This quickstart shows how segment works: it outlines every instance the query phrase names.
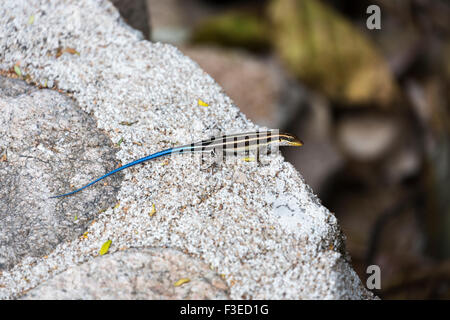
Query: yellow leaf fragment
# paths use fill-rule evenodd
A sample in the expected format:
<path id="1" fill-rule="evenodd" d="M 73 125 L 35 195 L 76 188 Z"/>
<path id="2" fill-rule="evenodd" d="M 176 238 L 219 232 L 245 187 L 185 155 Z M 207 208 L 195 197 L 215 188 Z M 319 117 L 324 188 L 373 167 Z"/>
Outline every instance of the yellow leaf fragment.
<path id="1" fill-rule="evenodd" d="M 28 24 L 31 25 L 34 23 L 35 17 L 34 15 L 31 15 L 28 20 Z"/>
<path id="2" fill-rule="evenodd" d="M 120 208 L 119 207 L 120 205 L 120 201 L 118 202 L 117 203 L 113 208 L 114 209 Z"/>
<path id="3" fill-rule="evenodd" d="M 251 162 L 255 161 L 255 158 L 253 157 L 246 157 L 242 159 L 243 161 L 247 162 Z"/>
<path id="4" fill-rule="evenodd" d="M 177 287 L 189 282 L 190 282 L 190 279 L 188 278 L 182 278 L 180 279 L 174 283 L 174 286 Z"/>
<path id="5" fill-rule="evenodd" d="M 209 104 L 200 99 L 198 99 L 198 104 L 199 106 L 208 107 L 209 105 Z"/>
<path id="6" fill-rule="evenodd" d="M 149 214 L 150 218 L 151 217 L 156 213 L 156 209 L 155 204 L 152 204 L 152 208 Z"/>
<path id="7" fill-rule="evenodd" d="M 103 255 L 107 253 L 109 249 L 112 242 L 112 240 L 107 240 L 102 246 L 99 252 L 100 255 Z"/>

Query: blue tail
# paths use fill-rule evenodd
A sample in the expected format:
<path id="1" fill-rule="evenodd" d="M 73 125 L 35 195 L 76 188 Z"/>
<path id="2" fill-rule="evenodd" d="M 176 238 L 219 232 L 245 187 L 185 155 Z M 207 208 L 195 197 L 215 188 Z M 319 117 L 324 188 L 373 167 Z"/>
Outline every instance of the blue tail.
<path id="1" fill-rule="evenodd" d="M 172 153 L 173 149 L 167 149 L 142 158 L 134 161 L 130 163 L 124 165 L 107 173 L 101 177 L 97 179 L 78 189 L 68 193 L 54 196 L 50 197 L 51 198 L 58 198 L 68 196 L 76 193 L 92 185 L 101 180 L 122 170 L 143 162 L 156 158 L 167 155 Z"/>

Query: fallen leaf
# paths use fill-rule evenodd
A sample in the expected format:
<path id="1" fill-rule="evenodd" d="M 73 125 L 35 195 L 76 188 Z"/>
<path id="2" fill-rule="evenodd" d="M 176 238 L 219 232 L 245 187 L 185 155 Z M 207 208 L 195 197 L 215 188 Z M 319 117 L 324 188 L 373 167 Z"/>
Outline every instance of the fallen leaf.
<path id="1" fill-rule="evenodd" d="M 103 208 L 99 210 L 98 213 L 99 214 L 100 214 L 106 211 L 107 209 L 108 208 Z"/>
<path id="2" fill-rule="evenodd" d="M 177 287 L 189 282 L 190 282 L 190 279 L 188 278 L 182 278 L 180 279 L 174 283 L 174 286 Z"/>
<path id="3" fill-rule="evenodd" d="M 67 48 L 60 48 L 58 49 L 56 54 L 56 58 L 58 58 L 64 53 L 75 54 L 79 56 L 81 54 L 73 48 L 69 47 L 65 47 Z"/>
<path id="4" fill-rule="evenodd" d="M 208 104 L 207 103 L 200 99 L 198 99 L 198 105 L 200 106 L 207 107 L 210 105 Z"/>
<path id="5" fill-rule="evenodd" d="M 130 126 L 137 123 L 138 122 L 137 120 L 133 122 L 125 121 L 120 122 L 119 124 L 122 125 Z"/>
<path id="6" fill-rule="evenodd" d="M 73 48 L 67 47 L 65 50 L 66 53 L 80 55 L 78 51 L 77 51 Z"/>
<path id="7" fill-rule="evenodd" d="M 112 240 L 107 240 L 102 246 L 99 252 L 100 255 L 103 255 L 107 253 L 109 249 L 112 242 Z"/>
<path id="8" fill-rule="evenodd" d="M 22 77 L 22 73 L 20 68 L 18 64 L 17 64 L 15 65 L 14 66 L 14 70 L 16 74 L 20 77 Z"/>
<path id="9" fill-rule="evenodd" d="M 150 218 L 151 217 L 156 213 L 156 209 L 155 204 L 152 204 L 152 209 L 149 214 Z"/>

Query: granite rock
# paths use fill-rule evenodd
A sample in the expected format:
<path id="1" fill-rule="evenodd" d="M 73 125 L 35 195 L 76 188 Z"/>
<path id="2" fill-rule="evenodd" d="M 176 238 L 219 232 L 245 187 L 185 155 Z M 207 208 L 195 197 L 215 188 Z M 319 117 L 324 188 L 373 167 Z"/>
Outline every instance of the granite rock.
<path id="1" fill-rule="evenodd" d="M 22 297 L 22 299 L 106 299 L 192 299 L 196 300 L 203 299 L 229 299 L 229 289 L 224 281 L 204 263 L 173 249 L 151 248 L 141 248 L 139 249 L 130 249 L 105 255 L 69 269 L 57 275 L 50 280 L 35 288 Z"/>
<path id="2" fill-rule="evenodd" d="M 107 135 L 96 127 L 95 121 L 68 97 L 54 90 L 46 89 L 41 90 L 18 79 L 10 79 L 0 76 L 0 137 L 0 154 L 3 154 L 0 168 L 0 270 L 10 268 L 26 256 L 37 257 L 46 255 L 60 243 L 75 238 L 83 233 L 98 211 L 114 205 L 115 198 L 121 175 L 116 176 L 101 190 L 95 190 L 81 202 L 75 198 L 53 205 L 48 199 L 49 194 L 56 193 L 64 188 L 69 189 L 72 183 L 77 183 L 79 179 L 94 172 L 111 170 L 117 163 L 115 156 L 116 150 Z"/>
<path id="3" fill-rule="evenodd" d="M 64 239 L 45 256 L 24 256 L 11 267 L 0 274 L 0 299 L 15 299 L 60 273 L 84 263 L 96 263 L 102 244 L 108 239 L 113 242 L 109 250 L 112 260 L 116 251 L 131 248 L 142 250 L 147 247 L 170 248 L 183 252 L 213 268 L 227 283 L 230 299 L 371 299 L 374 295 L 365 289 L 351 266 L 345 250 L 344 238 L 335 216 L 321 204 L 298 172 L 277 153 L 262 156 L 261 164 L 232 157 L 228 161 L 203 168 L 196 158 L 186 154 L 154 161 L 125 170 L 118 194 L 113 194 L 109 185 L 116 183 L 120 176 L 104 179 L 108 186 L 98 184 L 71 197 L 47 200 L 50 195 L 68 190 L 71 184 L 81 185 L 103 174 L 107 163 L 112 168 L 117 162 L 98 153 L 121 140 L 114 157 L 123 164 L 162 149 L 199 140 L 216 134 L 256 130 L 256 126 L 245 117 L 210 76 L 173 46 L 143 40 L 142 35 L 123 23 L 116 9 L 108 1 L 20 1 L 6 0 L 0 8 L 0 70 L 7 72 L 20 62 L 22 76 L 30 82 L 43 86 L 51 84 L 62 92 L 70 93 L 74 105 L 54 104 L 54 114 L 80 114 L 66 119 L 66 126 L 83 126 L 83 115 L 89 115 L 96 127 L 88 130 L 88 137 L 93 140 L 97 129 L 110 139 L 102 144 L 85 142 L 74 143 L 82 136 L 81 130 L 68 131 L 62 140 L 56 133 L 49 141 L 56 149 L 28 149 L 27 157 L 41 157 L 44 150 L 48 159 L 59 157 L 56 165 L 43 168 L 40 177 L 41 192 L 32 192 L 24 197 L 32 204 L 24 208 L 26 216 L 37 217 L 36 209 L 40 203 L 50 214 L 69 215 L 78 206 L 94 219 L 80 237 Z M 70 156 L 77 153 L 83 145 L 92 149 L 88 152 L 92 157 L 77 168 Z M 104 211 L 94 207 L 105 196 L 110 206 Z M 11 158 L 7 166 L 18 166 L 20 159 Z M 15 216 L 2 210 L 2 220 Z M 9 201 L 22 201 L 22 193 Z M 198 105 L 198 99 L 207 102 L 207 107 Z M 52 120 L 53 127 L 61 125 Z M 51 115 L 42 114 L 42 120 Z"/>

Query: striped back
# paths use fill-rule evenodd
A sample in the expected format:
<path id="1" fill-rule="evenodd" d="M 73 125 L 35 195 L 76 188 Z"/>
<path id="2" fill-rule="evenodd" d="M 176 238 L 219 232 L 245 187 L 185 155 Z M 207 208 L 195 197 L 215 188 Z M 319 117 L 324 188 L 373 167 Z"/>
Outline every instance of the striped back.
<path id="1" fill-rule="evenodd" d="M 269 130 L 265 131 L 250 132 L 226 135 L 211 138 L 187 145 L 181 146 L 173 149 L 173 153 L 194 152 L 208 152 L 213 151 L 216 153 L 237 154 L 247 153 L 252 150 L 259 150 L 263 147 L 274 145 L 278 146 L 283 139 L 293 139 L 294 137 L 289 134 L 281 133 L 277 130 Z"/>

